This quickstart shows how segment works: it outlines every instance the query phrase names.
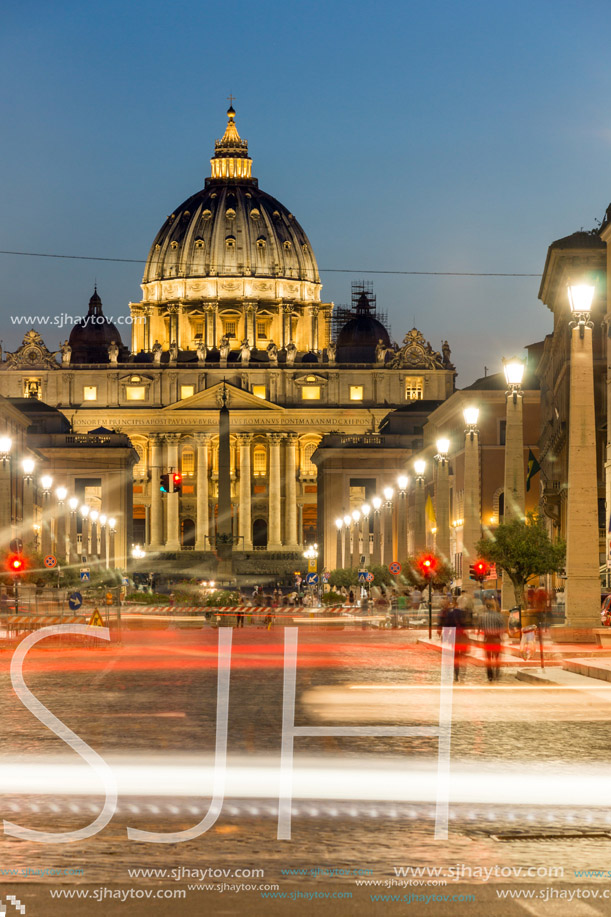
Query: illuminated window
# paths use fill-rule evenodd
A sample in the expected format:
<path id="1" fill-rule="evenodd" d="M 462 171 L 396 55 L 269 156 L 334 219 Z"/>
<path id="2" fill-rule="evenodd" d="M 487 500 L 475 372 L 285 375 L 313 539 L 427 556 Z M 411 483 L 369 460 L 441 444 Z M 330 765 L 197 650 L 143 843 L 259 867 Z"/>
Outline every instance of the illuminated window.
<path id="1" fill-rule="evenodd" d="M 266 385 L 253 385 L 252 390 L 253 395 L 258 398 L 265 400 L 267 396 L 266 389 Z"/>
<path id="2" fill-rule="evenodd" d="M 264 321 L 257 321 L 257 339 L 267 339 L 267 323 Z"/>
<path id="3" fill-rule="evenodd" d="M 303 447 L 302 460 L 302 475 L 310 477 L 315 477 L 317 473 L 317 468 L 311 460 L 313 454 L 317 447 L 317 443 L 308 443 Z"/>
<path id="4" fill-rule="evenodd" d="M 145 386 L 128 385 L 126 388 L 126 399 L 129 401 L 144 401 L 146 392 Z"/>
<path id="5" fill-rule="evenodd" d="M 350 401 L 363 401 L 363 386 L 359 385 L 351 385 L 350 388 Z"/>
<path id="6" fill-rule="evenodd" d="M 83 391 L 83 401 L 97 401 L 97 386 L 84 386 Z"/>
<path id="7" fill-rule="evenodd" d="M 180 399 L 182 400 L 190 397 L 194 395 L 195 391 L 195 386 L 192 384 L 182 384 L 180 387 Z"/>
<path id="8" fill-rule="evenodd" d="M 226 337 L 231 338 L 236 338 L 236 321 L 224 321 L 224 333 Z"/>
<path id="9" fill-rule="evenodd" d="M 304 385 L 301 389 L 302 396 L 302 400 L 320 400 L 320 386 L 308 385 Z"/>
<path id="10" fill-rule="evenodd" d="M 423 400 L 423 377 L 407 377 L 405 385 L 405 396 L 407 400 Z"/>
<path id="11" fill-rule="evenodd" d="M 267 456 L 265 447 L 262 445 L 255 445 L 253 452 L 253 472 L 254 476 L 265 476 L 267 472 Z"/>
<path id="12" fill-rule="evenodd" d="M 192 448 L 185 448 L 182 453 L 181 458 L 181 471 L 183 476 L 193 476 L 195 469 L 195 454 Z"/>
<path id="13" fill-rule="evenodd" d="M 40 400 L 42 396 L 41 387 L 41 380 L 30 378 L 25 380 L 24 381 L 24 396 L 30 398 L 35 398 Z"/>

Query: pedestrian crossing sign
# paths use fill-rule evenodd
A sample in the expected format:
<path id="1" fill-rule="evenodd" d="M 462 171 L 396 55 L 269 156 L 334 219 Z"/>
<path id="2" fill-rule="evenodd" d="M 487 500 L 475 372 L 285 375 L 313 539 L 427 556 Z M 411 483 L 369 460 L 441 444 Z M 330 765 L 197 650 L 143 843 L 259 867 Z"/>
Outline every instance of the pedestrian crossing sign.
<path id="1" fill-rule="evenodd" d="M 96 608 L 93 613 L 89 621 L 89 626 L 93 626 L 104 627 L 104 623 L 100 613 L 98 609 Z"/>

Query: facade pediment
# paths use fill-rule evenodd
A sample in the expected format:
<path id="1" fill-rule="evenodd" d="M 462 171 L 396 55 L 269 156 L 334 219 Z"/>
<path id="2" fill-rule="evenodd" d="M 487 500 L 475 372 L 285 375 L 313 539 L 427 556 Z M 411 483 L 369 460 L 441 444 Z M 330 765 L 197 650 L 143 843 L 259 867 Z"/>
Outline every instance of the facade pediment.
<path id="1" fill-rule="evenodd" d="M 218 411 L 223 403 L 223 398 L 231 411 L 240 410 L 251 410 L 259 412 L 267 411 L 285 414 L 285 409 L 277 404 L 260 398 L 247 391 L 238 388 L 228 383 L 223 382 L 212 386 L 204 391 L 195 394 L 162 409 L 160 413 L 166 415 L 170 413 L 189 410 L 211 410 Z"/>
<path id="2" fill-rule="evenodd" d="M 18 350 L 12 353 L 6 353 L 6 359 L 3 369 L 37 369 L 41 368 L 56 370 L 60 368 L 53 353 L 48 350 L 40 334 L 34 330 L 30 330 L 25 334 L 22 344 Z"/>

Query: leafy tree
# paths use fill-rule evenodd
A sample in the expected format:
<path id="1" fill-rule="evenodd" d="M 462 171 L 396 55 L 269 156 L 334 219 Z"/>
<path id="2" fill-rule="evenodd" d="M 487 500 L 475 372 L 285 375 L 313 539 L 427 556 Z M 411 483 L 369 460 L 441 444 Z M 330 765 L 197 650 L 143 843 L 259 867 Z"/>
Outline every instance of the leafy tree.
<path id="1" fill-rule="evenodd" d="M 455 571 L 451 564 L 443 560 L 441 556 L 431 552 L 426 552 L 436 559 L 436 574 L 432 581 L 432 587 L 437 588 L 450 584 L 456 576 Z M 402 577 L 409 585 L 421 588 L 429 582 L 420 573 L 417 562 L 419 557 L 414 555 L 407 558 L 402 564 Z"/>
<path id="2" fill-rule="evenodd" d="M 536 514 L 530 513 L 525 520 L 515 517 L 498 525 L 492 537 L 481 539 L 475 547 L 481 557 L 496 564 L 508 575 L 512 582 L 517 605 L 524 606 L 524 588 L 531 577 L 558 572 L 564 568 L 566 549 L 566 543 L 561 539 L 551 542 L 542 518 Z"/>
<path id="3" fill-rule="evenodd" d="M 359 568 L 339 568 L 330 572 L 329 579 L 329 584 L 333 587 L 337 589 L 354 587 L 359 584 L 358 576 L 360 571 Z M 373 565 L 365 569 L 374 574 L 374 580 L 371 585 L 378 586 L 382 585 L 389 586 L 393 581 L 393 577 L 385 565 Z"/>

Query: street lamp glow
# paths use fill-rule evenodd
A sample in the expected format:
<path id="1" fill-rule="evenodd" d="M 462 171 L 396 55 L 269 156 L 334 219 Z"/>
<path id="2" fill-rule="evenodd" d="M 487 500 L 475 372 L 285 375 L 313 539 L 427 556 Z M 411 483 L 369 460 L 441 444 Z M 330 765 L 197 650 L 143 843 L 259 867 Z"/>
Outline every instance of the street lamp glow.
<path id="1" fill-rule="evenodd" d="M 404 475 L 400 475 L 397 479 L 397 484 L 400 490 L 401 491 L 405 491 L 408 485 L 408 477 Z"/>
<path id="2" fill-rule="evenodd" d="M 116 524 L 116 520 L 114 517 L 110 517 L 112 518 L 109 518 L 108 523 L 112 531 L 113 529 L 114 531 Z"/>
<path id="3" fill-rule="evenodd" d="M 61 486 L 56 489 L 56 496 L 59 502 L 62 503 L 65 501 L 67 494 L 67 488 Z"/>
<path id="4" fill-rule="evenodd" d="M 99 518 L 99 521 L 102 526 L 106 525 L 107 521 L 107 517 L 105 514 L 101 514 Z"/>
<path id="5" fill-rule="evenodd" d="M 464 408 L 463 413 L 464 419 L 466 424 L 470 427 L 474 427 L 477 425 L 479 414 L 479 408 L 473 406 L 469 406 Z"/>
<path id="6" fill-rule="evenodd" d="M 339 532 L 343 526 L 344 522 L 344 521 L 341 517 L 337 517 L 335 520 L 335 524 Z"/>
<path id="7" fill-rule="evenodd" d="M 72 496 L 68 502 L 69 507 L 72 512 L 75 512 L 78 506 L 78 498 Z"/>
<path id="8" fill-rule="evenodd" d="M 89 517 L 90 509 L 89 505 L 85 504 L 80 507 L 80 512 L 83 517 L 85 518 Z"/>
<path id="9" fill-rule="evenodd" d="M 372 504 L 375 511 L 379 511 L 381 507 L 382 503 L 382 501 L 380 497 L 376 496 L 372 498 Z"/>
<path id="10" fill-rule="evenodd" d="M 590 313 L 595 290 L 594 284 L 584 283 L 568 284 L 568 295 L 570 307 L 573 313 Z"/>
<path id="11" fill-rule="evenodd" d="M 414 462 L 414 468 L 418 476 L 421 477 L 424 473 L 426 467 L 426 463 L 424 459 L 419 459 Z"/>
<path id="12" fill-rule="evenodd" d="M 504 372 L 507 384 L 511 386 L 519 386 L 522 382 L 525 370 L 525 366 L 524 362 L 516 357 L 513 357 L 503 361 Z"/>
<path id="13" fill-rule="evenodd" d="M 355 523 L 359 521 L 361 515 L 359 510 L 354 510 L 352 513 L 352 519 L 353 519 Z"/>
<path id="14" fill-rule="evenodd" d="M 436 442 L 436 446 L 438 454 L 443 458 L 447 457 L 448 453 L 449 453 L 450 443 L 449 439 L 445 437 L 439 437 Z"/>
<path id="15" fill-rule="evenodd" d="M 362 505 L 361 510 L 362 515 L 366 517 L 368 516 L 371 510 L 371 506 L 366 503 Z"/>
<path id="16" fill-rule="evenodd" d="M 394 493 L 393 488 L 389 487 L 385 487 L 383 492 L 385 498 L 388 503 L 392 500 Z"/>
<path id="17" fill-rule="evenodd" d="M 351 524 L 352 520 L 351 516 L 348 514 L 347 513 L 344 517 L 344 523 L 347 527 L 348 526 Z"/>
<path id="18" fill-rule="evenodd" d="M 98 520 L 99 516 L 99 512 L 94 509 L 90 511 L 90 516 L 91 520 L 95 523 Z"/>
<path id="19" fill-rule="evenodd" d="M 34 459 L 30 458 L 24 458 L 22 461 L 22 467 L 23 471 L 26 476 L 31 476 L 33 472 L 35 467 L 35 463 Z"/>
<path id="20" fill-rule="evenodd" d="M 54 479 L 50 476 L 46 475 L 41 478 L 40 482 L 43 489 L 46 492 L 50 491 Z"/>
<path id="21" fill-rule="evenodd" d="M 12 448 L 12 441 L 11 437 L 7 436 L 2 436 L 0 439 L 0 453 L 5 456 L 8 456 Z"/>

